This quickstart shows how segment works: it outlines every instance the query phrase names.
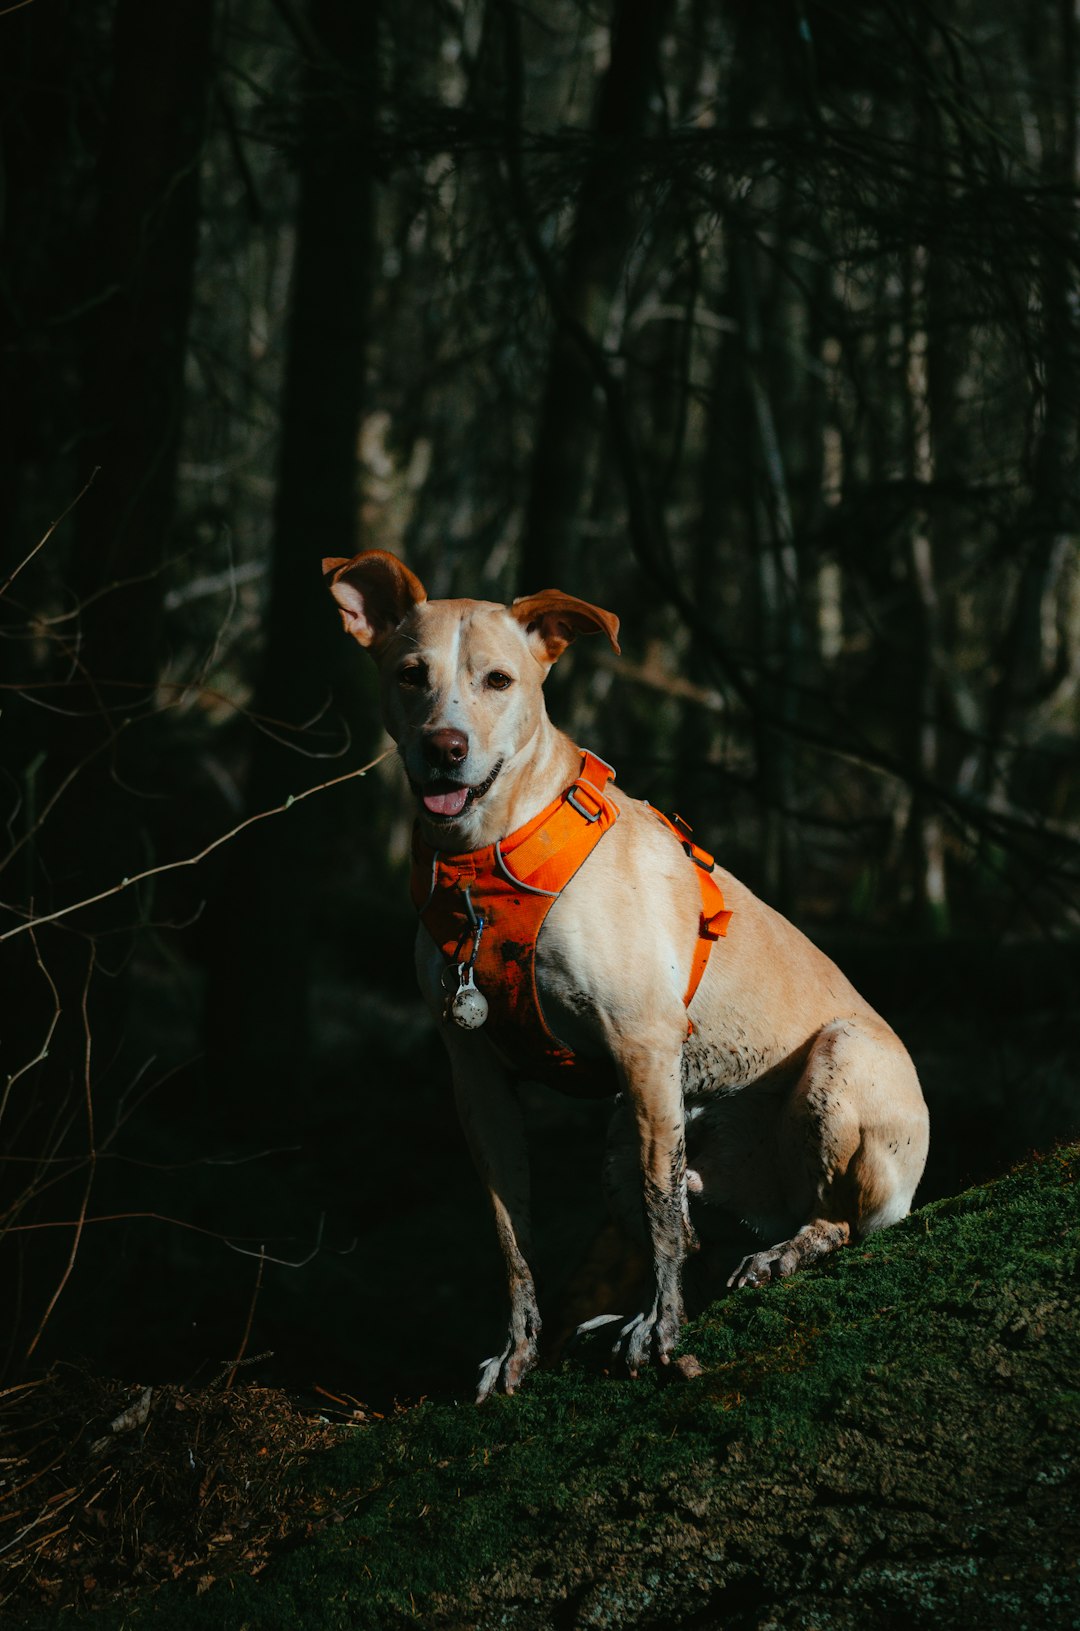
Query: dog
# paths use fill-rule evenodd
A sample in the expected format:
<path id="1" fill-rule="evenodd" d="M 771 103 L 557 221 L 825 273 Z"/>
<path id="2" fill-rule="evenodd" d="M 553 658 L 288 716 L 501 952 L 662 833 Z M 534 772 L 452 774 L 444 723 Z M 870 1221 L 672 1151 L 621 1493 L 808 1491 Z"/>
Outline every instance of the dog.
<path id="1" fill-rule="evenodd" d="M 393 554 L 373 550 L 322 564 L 345 629 L 378 664 L 384 724 L 397 746 L 417 806 L 412 889 L 421 922 L 416 944 L 417 978 L 449 1053 L 457 1109 L 476 1167 L 489 1196 L 506 1271 L 510 1313 L 505 1347 L 482 1364 L 477 1399 L 514 1391 L 537 1362 L 541 1323 L 531 1269 L 527 1151 L 514 1077 L 536 1077 L 572 1092 L 618 1093 L 606 1160 L 606 1188 L 627 1223 L 643 1232 L 650 1269 L 643 1310 L 622 1325 L 613 1349 L 634 1376 L 651 1363 L 669 1364 L 683 1321 L 682 1268 L 696 1238 L 690 1214 L 722 1206 L 775 1244 L 745 1257 L 728 1284 L 761 1286 L 906 1216 L 927 1158 L 928 1115 L 915 1068 L 902 1042 L 820 950 L 695 845 L 687 830 L 611 785 L 611 768 L 576 746 L 546 715 L 543 686 L 552 665 L 579 634 L 603 634 L 617 654 L 619 621 L 612 613 L 553 589 L 502 604 L 468 599 L 428 600 L 419 579 Z"/>

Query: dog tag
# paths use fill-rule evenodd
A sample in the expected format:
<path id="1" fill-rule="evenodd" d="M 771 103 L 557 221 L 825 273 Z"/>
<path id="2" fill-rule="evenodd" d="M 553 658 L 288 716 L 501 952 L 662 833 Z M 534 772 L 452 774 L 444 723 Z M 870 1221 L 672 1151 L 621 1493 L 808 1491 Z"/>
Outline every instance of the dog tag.
<path id="1" fill-rule="evenodd" d="M 473 968 L 477 959 L 485 926 L 485 917 L 474 909 L 468 885 L 464 891 L 465 905 L 473 934 L 472 952 L 468 961 L 446 968 L 443 975 L 444 990 L 447 986 L 447 976 L 456 977 L 459 987 L 448 1000 L 443 1017 L 448 1014 L 460 1028 L 471 1030 L 481 1027 L 488 1017 L 489 1007 L 486 997 L 476 988 L 473 977 Z"/>
<path id="2" fill-rule="evenodd" d="M 478 990 L 473 981 L 471 967 L 462 966 L 459 970 L 460 986 L 450 1003 L 450 1014 L 456 1024 L 464 1029 L 470 1030 L 478 1028 L 484 1024 L 488 1015 L 489 1007 L 486 997 Z"/>

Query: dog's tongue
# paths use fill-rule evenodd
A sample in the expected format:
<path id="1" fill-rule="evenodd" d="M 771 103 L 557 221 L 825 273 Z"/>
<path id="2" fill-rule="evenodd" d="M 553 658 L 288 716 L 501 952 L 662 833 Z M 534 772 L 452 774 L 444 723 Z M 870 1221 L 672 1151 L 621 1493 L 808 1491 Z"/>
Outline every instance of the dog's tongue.
<path id="1" fill-rule="evenodd" d="M 469 791 L 468 787 L 456 787 L 444 792 L 427 792 L 423 794 L 423 802 L 426 809 L 431 813 L 443 816 L 453 816 L 459 814 L 467 802 Z"/>

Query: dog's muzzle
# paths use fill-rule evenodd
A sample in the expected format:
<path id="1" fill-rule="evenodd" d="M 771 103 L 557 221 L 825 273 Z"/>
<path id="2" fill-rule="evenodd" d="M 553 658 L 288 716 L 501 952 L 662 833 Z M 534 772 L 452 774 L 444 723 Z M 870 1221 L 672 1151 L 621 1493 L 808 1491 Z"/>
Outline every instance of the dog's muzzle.
<path id="1" fill-rule="evenodd" d="M 488 792 L 502 769 L 503 761 L 499 760 L 489 775 L 481 783 L 471 786 L 442 779 L 430 783 L 425 787 L 410 779 L 413 790 L 420 801 L 427 816 L 437 821 L 454 821 Z"/>

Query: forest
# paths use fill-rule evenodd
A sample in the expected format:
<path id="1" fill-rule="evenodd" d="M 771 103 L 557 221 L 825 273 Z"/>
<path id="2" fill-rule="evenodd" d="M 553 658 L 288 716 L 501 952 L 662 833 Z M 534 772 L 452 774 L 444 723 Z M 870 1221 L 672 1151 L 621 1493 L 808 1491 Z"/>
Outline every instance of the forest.
<path id="1" fill-rule="evenodd" d="M 622 656 L 585 641 L 560 662 L 546 690 L 554 721 L 618 768 L 621 787 L 685 818 L 721 862 L 831 953 L 906 1038 L 931 1107 L 932 1151 L 919 1203 L 952 1196 L 1080 1133 L 1080 19 L 1074 0 L 976 6 L 971 0 L 393 0 L 4 1 L 0 22 L 0 1289 L 4 1399 L 57 1370 L 196 1389 L 243 1379 L 352 1411 L 469 1397 L 477 1360 L 501 1337 L 499 1257 L 454 1111 L 441 1045 L 414 988 L 408 861 L 413 802 L 380 721 L 374 668 L 342 633 L 319 563 L 375 547 L 400 555 L 436 595 L 503 601 L 554 585 L 620 616 Z M 578 1319 L 621 1296 L 628 1271 L 599 1193 L 604 1111 L 527 1088 L 552 1359 Z"/>

